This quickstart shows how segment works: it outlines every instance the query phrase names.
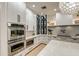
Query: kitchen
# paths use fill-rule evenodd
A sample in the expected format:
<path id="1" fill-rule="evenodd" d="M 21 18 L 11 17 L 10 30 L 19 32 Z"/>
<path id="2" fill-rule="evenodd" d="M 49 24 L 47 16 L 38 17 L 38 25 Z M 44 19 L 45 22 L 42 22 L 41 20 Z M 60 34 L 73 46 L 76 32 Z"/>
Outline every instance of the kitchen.
<path id="1" fill-rule="evenodd" d="M 65 55 L 66 56 L 79 56 L 79 49 L 78 51 L 79 43 L 79 2 L 72 2 L 74 3 L 68 2 L 37 2 L 1 2 L 0 5 L 0 56 L 57 56 L 55 55 L 61 56 Z M 67 53 L 70 52 L 72 53 Z M 50 52 L 47 52 L 48 51 Z M 65 51 L 67 52 L 64 52 Z"/>

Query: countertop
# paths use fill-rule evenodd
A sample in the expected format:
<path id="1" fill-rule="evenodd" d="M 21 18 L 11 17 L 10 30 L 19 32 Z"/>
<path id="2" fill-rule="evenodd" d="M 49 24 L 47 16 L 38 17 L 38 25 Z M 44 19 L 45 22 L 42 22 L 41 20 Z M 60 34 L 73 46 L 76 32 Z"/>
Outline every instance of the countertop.
<path id="1" fill-rule="evenodd" d="M 39 56 L 79 56 L 79 43 L 74 43 L 61 41 L 55 40 L 51 40 L 48 44 L 38 55 Z"/>
<path id="2" fill-rule="evenodd" d="M 26 40 L 33 38 L 40 36 L 40 35 L 41 34 L 37 35 L 26 37 Z"/>

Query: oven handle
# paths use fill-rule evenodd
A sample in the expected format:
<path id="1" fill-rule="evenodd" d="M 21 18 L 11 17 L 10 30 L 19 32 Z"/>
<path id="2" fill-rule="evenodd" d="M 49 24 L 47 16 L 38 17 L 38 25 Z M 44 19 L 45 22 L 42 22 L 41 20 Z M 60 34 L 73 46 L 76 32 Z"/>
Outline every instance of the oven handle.
<path id="1" fill-rule="evenodd" d="M 24 44 L 24 41 L 19 41 L 21 42 L 11 43 L 10 42 L 9 46 L 12 46 L 23 42 Z"/>

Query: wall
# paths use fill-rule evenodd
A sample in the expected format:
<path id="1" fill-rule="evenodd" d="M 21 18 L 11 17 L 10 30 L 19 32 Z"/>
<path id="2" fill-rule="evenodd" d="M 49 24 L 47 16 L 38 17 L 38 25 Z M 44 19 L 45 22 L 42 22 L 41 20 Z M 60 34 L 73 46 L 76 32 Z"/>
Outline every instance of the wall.
<path id="1" fill-rule="evenodd" d="M 3 57 L 4 56 L 8 55 L 8 43 L 7 40 L 8 42 L 7 37 L 7 3 L 3 2 L 1 2 L 0 5 L 0 53 Z"/>
<path id="2" fill-rule="evenodd" d="M 28 25 L 27 36 L 32 36 L 33 32 L 37 33 L 36 32 L 36 16 L 31 10 L 27 8 L 26 11 L 26 25 Z M 33 27 L 34 27 L 34 28 L 33 29 Z"/>
<path id="3" fill-rule="evenodd" d="M 73 20 L 73 17 L 70 15 L 65 15 L 60 13 L 56 13 L 56 24 L 59 25 L 71 25 Z"/>
<path id="4" fill-rule="evenodd" d="M 1 8 L 0 9 L 0 44 L 1 42 Z M 1 43 L 0 45 L 0 56 L 1 54 Z M 0 7 L 1 7 L 1 3 L 0 2 Z"/>

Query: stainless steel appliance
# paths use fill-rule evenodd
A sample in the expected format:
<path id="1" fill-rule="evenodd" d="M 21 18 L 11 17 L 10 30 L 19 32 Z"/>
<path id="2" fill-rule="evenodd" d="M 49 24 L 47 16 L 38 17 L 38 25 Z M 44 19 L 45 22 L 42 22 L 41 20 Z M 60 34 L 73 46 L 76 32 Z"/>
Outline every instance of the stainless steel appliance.
<path id="1" fill-rule="evenodd" d="M 13 55 L 23 50 L 24 48 L 25 34 L 25 26 L 22 24 L 20 24 L 8 23 L 8 53 L 9 55 Z"/>
<path id="2" fill-rule="evenodd" d="M 24 25 L 20 24 L 8 23 L 8 40 L 13 40 L 14 38 L 25 37 L 25 33 L 23 32 L 25 32 L 25 28 Z"/>
<path id="3" fill-rule="evenodd" d="M 24 49 L 24 40 L 20 39 L 15 39 L 13 40 L 9 40 L 8 45 L 8 55 L 12 55 L 16 54 Z"/>

